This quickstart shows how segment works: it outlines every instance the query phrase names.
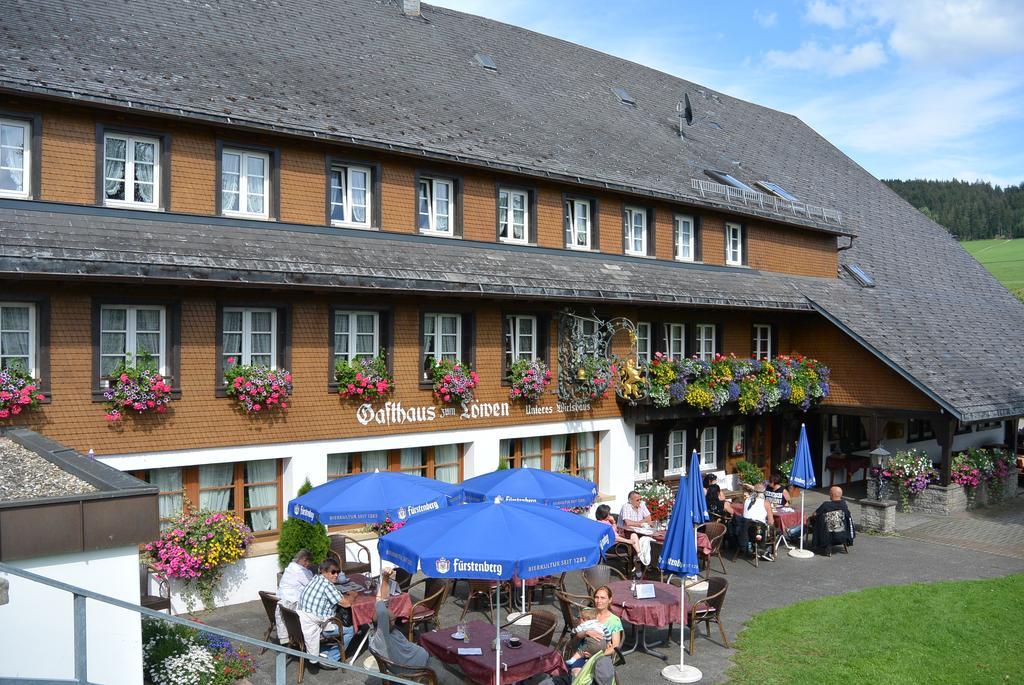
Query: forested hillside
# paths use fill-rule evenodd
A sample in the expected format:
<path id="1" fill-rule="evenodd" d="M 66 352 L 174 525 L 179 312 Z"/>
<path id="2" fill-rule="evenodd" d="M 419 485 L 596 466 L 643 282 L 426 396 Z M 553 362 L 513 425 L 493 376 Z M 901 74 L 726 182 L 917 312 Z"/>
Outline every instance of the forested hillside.
<path id="1" fill-rule="evenodd" d="M 978 182 L 914 180 L 886 180 L 885 183 L 915 207 L 946 228 L 960 240 L 988 239 L 997 237 L 1014 238 L 1024 237 L 1024 185 L 1006 188 L 994 187 L 986 182 Z"/>

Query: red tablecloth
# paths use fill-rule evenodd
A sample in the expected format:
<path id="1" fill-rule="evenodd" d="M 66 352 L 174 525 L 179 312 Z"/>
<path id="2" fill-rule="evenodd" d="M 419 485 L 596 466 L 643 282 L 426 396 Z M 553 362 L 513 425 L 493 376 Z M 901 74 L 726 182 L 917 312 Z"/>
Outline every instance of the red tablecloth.
<path id="1" fill-rule="evenodd" d="M 637 535 L 650 537 L 659 542 L 664 542 L 667 531 L 662 529 L 657 531 L 649 529 L 629 527 L 622 529 L 628 537 L 628 533 L 636 533 Z M 705 554 L 710 553 L 711 549 L 711 544 L 709 538 L 703 532 L 698 532 L 697 539 L 697 545 L 699 549 L 705 552 Z"/>
<path id="2" fill-rule="evenodd" d="M 353 623 L 356 627 L 372 623 L 375 612 L 376 593 L 367 591 L 359 594 L 351 606 Z M 412 605 L 411 596 L 407 593 L 403 593 L 388 599 L 388 610 L 396 617 L 407 616 Z M 352 574 L 348 576 L 348 581 L 366 586 L 368 580 L 361 574 Z"/>
<path id="3" fill-rule="evenodd" d="M 681 596 L 680 588 L 664 583 L 650 582 L 655 588 L 655 597 L 650 599 L 636 599 L 630 592 L 631 581 L 617 581 L 609 584 L 612 594 L 611 611 L 624 620 L 635 625 L 643 625 L 661 628 L 679 622 L 680 616 L 679 604 Z"/>
<path id="4" fill-rule="evenodd" d="M 494 682 L 495 654 L 492 644 L 496 636 L 495 626 L 483 621 L 475 620 L 466 624 L 469 641 L 454 640 L 451 636 L 456 629 L 451 627 L 425 633 L 420 636 L 419 642 L 428 652 L 444 662 L 457 665 L 466 677 L 475 682 L 486 685 Z M 568 672 L 560 654 L 555 650 L 522 638 L 522 646 L 514 650 L 503 644 L 501 655 L 502 665 L 501 684 L 511 684 L 541 673 L 559 675 Z M 457 650 L 461 647 L 480 647 L 482 655 L 460 655 Z"/>
<path id="5" fill-rule="evenodd" d="M 773 510 L 774 522 L 774 526 L 783 531 L 789 528 L 800 524 L 800 512 L 798 508 L 792 511 L 782 511 L 778 509 Z M 727 502 L 726 504 L 735 516 L 742 516 L 743 506 L 743 502 Z"/>

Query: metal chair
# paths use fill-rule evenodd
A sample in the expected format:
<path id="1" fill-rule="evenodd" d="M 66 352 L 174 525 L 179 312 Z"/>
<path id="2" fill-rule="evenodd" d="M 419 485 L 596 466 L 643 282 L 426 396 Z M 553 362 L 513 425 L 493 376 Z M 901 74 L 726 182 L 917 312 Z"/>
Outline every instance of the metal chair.
<path id="1" fill-rule="evenodd" d="M 276 632 L 276 610 L 279 599 L 275 593 L 264 591 L 257 591 L 267 616 L 269 624 L 264 634 L 263 639 L 265 642 L 269 640 L 272 633 Z M 260 654 L 266 653 L 267 647 L 261 649 Z"/>
<path id="2" fill-rule="evenodd" d="M 698 623 L 705 623 L 707 637 L 710 638 L 710 624 L 714 621 L 718 626 L 723 643 L 726 648 L 730 647 L 721 619 L 724 602 L 728 587 L 728 581 L 720 576 L 707 578 L 708 587 L 707 594 L 703 599 L 691 604 L 688 623 L 690 630 L 689 651 L 692 656 Z"/>
<path id="3" fill-rule="evenodd" d="M 369 549 L 364 545 L 341 534 L 330 535 L 330 548 L 334 553 L 342 571 L 347 575 L 354 573 L 370 573 L 372 556 Z M 351 558 L 348 548 L 350 544 L 356 548 L 355 557 Z"/>
<path id="4" fill-rule="evenodd" d="M 140 606 L 157 611 L 167 610 L 169 614 L 173 615 L 172 607 L 170 597 L 170 590 L 166 579 L 158 578 L 158 595 L 150 594 L 149 589 L 151 568 L 145 564 L 139 563 L 140 583 Z"/>
<path id="5" fill-rule="evenodd" d="M 308 652 L 299 617 L 295 611 L 279 605 L 283 622 L 288 633 L 288 641 L 287 646 L 300 652 Z M 345 648 L 342 635 L 343 631 L 342 625 L 338 619 L 332 618 L 327 621 L 336 625 L 339 633 L 335 636 L 321 638 L 321 645 L 317 645 L 317 654 L 320 650 L 320 646 L 326 643 L 336 643 L 343 660 L 345 655 Z M 302 683 L 305 670 L 306 659 L 299 659 L 297 683 Z"/>

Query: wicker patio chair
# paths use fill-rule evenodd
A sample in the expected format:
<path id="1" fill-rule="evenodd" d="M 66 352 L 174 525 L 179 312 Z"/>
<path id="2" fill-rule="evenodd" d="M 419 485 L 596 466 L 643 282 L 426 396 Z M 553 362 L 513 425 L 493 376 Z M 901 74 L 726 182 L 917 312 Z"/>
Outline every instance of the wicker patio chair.
<path id="1" fill-rule="evenodd" d="M 598 588 L 616 580 L 627 580 L 626 575 L 616 568 L 605 564 L 599 564 L 582 571 L 582 576 L 589 593 L 592 594 Z"/>
<path id="2" fill-rule="evenodd" d="M 149 592 L 151 569 L 145 564 L 139 563 L 140 583 L 140 606 L 157 611 L 167 610 L 168 614 L 173 614 L 170 596 L 169 586 L 166 579 L 158 579 L 158 594 L 154 595 Z"/>
<path id="3" fill-rule="evenodd" d="M 695 636 L 697 631 L 697 623 L 704 623 L 707 636 L 710 640 L 710 626 L 712 622 L 718 625 L 723 644 L 726 648 L 730 647 L 721 619 L 726 595 L 728 588 L 728 581 L 721 576 L 709 577 L 707 581 L 708 586 L 707 595 L 702 599 L 691 604 L 688 624 L 690 629 L 689 652 L 693 654 Z"/>
<path id="4" fill-rule="evenodd" d="M 367 648 L 375 660 L 381 673 L 393 675 L 427 685 L 437 685 L 437 678 L 435 672 L 428 668 L 419 668 L 415 669 L 400 666 L 391 661 L 374 650 L 372 646 Z"/>
<path id="5" fill-rule="evenodd" d="M 280 605 L 281 616 L 288 634 L 288 641 L 287 646 L 298 651 L 307 652 L 304 635 L 302 631 L 300 620 L 296 612 Z M 343 661 L 345 654 L 345 648 L 342 635 L 343 631 L 342 625 L 338 619 L 332 618 L 327 621 L 336 625 L 338 629 L 338 635 L 330 637 L 322 637 L 319 648 L 326 644 L 336 643 Z M 297 683 L 302 683 L 305 671 L 306 659 L 299 658 Z"/>
<path id="6" fill-rule="evenodd" d="M 271 634 L 276 632 L 276 610 L 279 599 L 275 593 L 264 591 L 259 591 L 258 593 L 267 616 L 269 624 L 262 639 L 269 642 Z M 267 647 L 261 649 L 260 654 L 266 653 Z"/>
<path id="7" fill-rule="evenodd" d="M 721 551 L 722 544 L 726 533 L 726 524 L 716 521 L 711 521 L 697 527 L 697 531 L 705 533 L 709 539 L 711 546 L 711 550 L 706 555 L 702 550 L 698 550 L 699 558 L 705 562 L 705 568 L 708 576 L 710 576 L 711 570 L 711 559 L 716 556 L 719 560 L 723 574 L 727 574 Z"/>
<path id="8" fill-rule="evenodd" d="M 423 584 L 423 598 L 418 601 L 413 597 L 414 602 L 410 608 L 408 613 L 403 619 L 407 625 L 407 636 L 410 641 L 414 641 L 414 632 L 417 625 L 424 624 L 432 624 L 439 628 L 439 613 L 450 591 L 452 583 L 448 580 L 433 578 L 425 578 L 410 585 L 409 591 L 418 586 Z"/>
<path id="9" fill-rule="evenodd" d="M 544 646 L 550 646 L 555 628 L 557 623 L 557 616 L 551 612 L 544 610 L 534 610 L 529 613 L 531 620 L 528 639 Z M 517 625 L 517 621 L 511 621 L 501 626 L 504 629 Z"/>
<path id="10" fill-rule="evenodd" d="M 511 609 L 511 601 L 512 589 L 510 583 L 489 581 L 485 580 L 468 580 L 469 589 L 460 619 L 460 621 L 464 619 L 469 610 L 474 599 L 478 598 L 482 598 L 486 599 L 488 606 L 488 617 L 490 622 L 494 624 L 494 603 L 492 596 L 500 585 L 502 592 L 508 596 L 509 606 Z"/>
<path id="11" fill-rule="evenodd" d="M 371 573 L 371 554 L 369 549 L 364 545 L 341 534 L 332 534 L 330 538 L 330 548 L 339 564 L 342 572 L 348 575 L 354 573 Z M 356 550 L 354 557 L 349 552 L 349 545 L 355 546 Z"/>

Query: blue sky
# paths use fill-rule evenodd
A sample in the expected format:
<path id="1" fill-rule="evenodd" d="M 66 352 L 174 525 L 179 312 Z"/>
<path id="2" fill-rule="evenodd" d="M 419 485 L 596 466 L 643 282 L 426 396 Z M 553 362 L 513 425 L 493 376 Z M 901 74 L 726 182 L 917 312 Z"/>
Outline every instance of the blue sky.
<path id="1" fill-rule="evenodd" d="M 775 2 L 676 0 L 622 1 L 590 0 L 433 0 L 436 4 L 488 17 L 575 42 L 671 73 L 746 100 L 795 114 L 879 178 L 983 179 L 1004 186 L 1024 183 L 1024 0 L 779 0 Z"/>

